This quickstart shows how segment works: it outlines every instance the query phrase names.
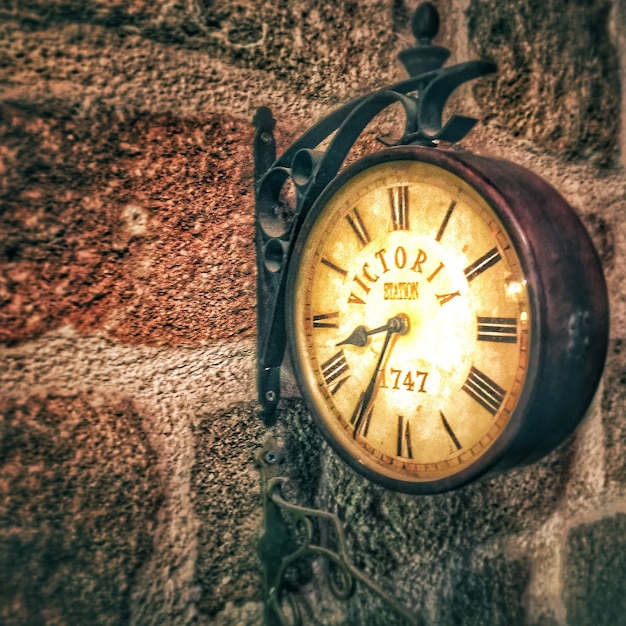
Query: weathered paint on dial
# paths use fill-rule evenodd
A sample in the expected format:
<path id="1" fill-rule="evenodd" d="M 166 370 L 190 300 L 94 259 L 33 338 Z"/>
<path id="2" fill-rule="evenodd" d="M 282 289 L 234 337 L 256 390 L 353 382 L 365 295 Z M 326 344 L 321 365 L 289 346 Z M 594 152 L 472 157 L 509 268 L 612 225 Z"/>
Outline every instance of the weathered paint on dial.
<path id="1" fill-rule="evenodd" d="M 294 345 L 309 397 L 326 428 L 344 450 L 371 471 L 394 480 L 409 482 L 432 481 L 454 475 L 478 460 L 500 436 L 518 402 L 527 370 L 531 322 L 528 290 L 517 253 L 504 228 L 486 201 L 461 178 L 435 165 L 411 160 L 382 162 L 357 174 L 334 194 L 316 218 L 298 262 L 293 301 Z"/>

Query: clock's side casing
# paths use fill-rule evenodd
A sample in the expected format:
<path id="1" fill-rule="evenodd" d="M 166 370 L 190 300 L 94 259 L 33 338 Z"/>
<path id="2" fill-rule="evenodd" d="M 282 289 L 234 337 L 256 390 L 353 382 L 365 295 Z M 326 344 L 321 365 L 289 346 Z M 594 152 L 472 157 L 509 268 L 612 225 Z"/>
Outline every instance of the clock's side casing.
<path id="1" fill-rule="evenodd" d="M 564 441 L 584 416 L 596 390 L 605 360 L 608 340 L 608 297 L 600 261 L 588 234 L 576 213 L 560 194 L 537 175 L 522 167 L 507 161 L 473 155 L 462 151 L 416 146 L 405 146 L 384 150 L 368 156 L 339 173 L 321 193 L 305 220 L 293 247 L 286 292 L 286 328 L 292 364 L 304 398 L 326 438 L 343 459 L 360 473 L 389 488 L 410 493 L 436 493 L 459 487 L 476 479 L 537 460 Z M 518 253 L 528 284 L 532 324 L 529 364 L 523 392 L 511 419 L 499 438 L 475 463 L 452 476 L 428 482 L 403 482 L 385 478 L 368 470 L 336 441 L 316 414 L 295 347 L 294 326 L 295 283 L 299 262 L 309 232 L 326 203 L 351 177 L 381 162 L 408 159 L 426 162 L 451 172 L 471 185 L 489 204 L 501 221 Z"/>

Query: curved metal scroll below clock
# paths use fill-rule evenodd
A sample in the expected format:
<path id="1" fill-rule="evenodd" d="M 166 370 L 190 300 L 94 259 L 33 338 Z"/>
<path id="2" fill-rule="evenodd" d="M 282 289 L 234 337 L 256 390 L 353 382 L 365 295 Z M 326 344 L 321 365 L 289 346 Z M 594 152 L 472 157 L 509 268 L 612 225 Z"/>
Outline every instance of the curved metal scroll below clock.
<path id="1" fill-rule="evenodd" d="M 426 2 L 414 14 L 413 29 L 419 45 L 399 55 L 412 78 L 348 103 L 311 128 L 275 161 L 272 114 L 264 107 L 256 115 L 255 159 L 257 216 L 259 393 L 264 423 L 273 424 L 280 394 L 279 375 L 287 343 L 298 384 L 310 410 L 331 446 L 357 471 L 385 487 L 409 493 L 435 493 L 455 488 L 482 477 L 537 460 L 562 442 L 582 419 L 598 385 L 606 353 L 608 337 L 608 302 L 601 266 L 588 234 L 571 206 L 540 177 L 513 163 L 477 156 L 449 146 L 467 134 L 476 121 L 455 115 L 443 124 L 442 111 L 448 96 L 461 84 L 495 71 L 493 63 L 474 61 L 442 69 L 448 51 L 429 44 L 439 25 L 435 9 Z M 368 123 L 384 109 L 399 102 L 404 113 L 401 138 L 341 171 L 346 156 Z M 284 211 L 280 193 L 289 180 L 297 190 L 295 211 Z M 319 145 L 329 138 L 328 147 L 320 152 Z"/>
<path id="2" fill-rule="evenodd" d="M 280 487 L 287 480 L 279 474 L 280 456 L 279 447 L 273 437 L 268 435 L 256 460 L 261 470 L 264 517 L 262 530 L 259 539 L 259 557 L 264 567 L 264 585 L 265 591 L 264 622 L 265 626 L 303 626 L 304 618 L 294 593 L 294 585 L 289 583 L 289 572 L 304 563 L 314 560 L 321 561 L 325 575 L 325 586 L 337 600 L 348 601 L 356 591 L 356 583 L 363 587 L 385 607 L 386 614 L 391 613 L 408 626 L 423 626 L 424 622 L 420 614 L 407 608 L 356 567 L 351 561 L 343 526 L 335 514 L 290 503 L 281 494 Z"/>

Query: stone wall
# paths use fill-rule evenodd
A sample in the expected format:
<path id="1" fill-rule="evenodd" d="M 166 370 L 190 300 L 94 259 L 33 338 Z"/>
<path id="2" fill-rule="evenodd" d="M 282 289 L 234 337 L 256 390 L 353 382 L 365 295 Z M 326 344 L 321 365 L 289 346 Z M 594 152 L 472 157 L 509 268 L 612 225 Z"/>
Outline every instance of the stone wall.
<path id="1" fill-rule="evenodd" d="M 314 121 L 350 98 L 405 77 L 395 54 L 413 42 L 408 24 L 415 0 L 314 1 L 106 0 L 5 0 L 0 5 L 0 620 L 4 624 L 206 624 L 249 626 L 262 623 L 262 572 L 255 547 L 262 520 L 259 470 L 254 460 L 265 434 L 255 399 L 255 287 L 252 116 L 260 104 L 273 109 L 279 152 Z M 614 626 L 626 622 L 626 295 L 626 193 L 623 88 L 626 71 L 626 4 L 619 0 L 438 0 L 443 25 L 438 42 L 452 49 L 452 62 L 489 57 L 501 66 L 497 76 L 464 89 L 454 104 L 482 121 L 464 143 L 468 149 L 513 160 L 538 172 L 560 190 L 582 217 L 601 256 L 610 292 L 612 322 L 609 355 L 601 386 L 585 421 L 563 446 L 534 466 L 441 496 L 416 498 L 387 492 L 351 473 L 322 442 L 288 375 L 277 433 L 284 445 L 286 475 L 295 501 L 338 513 L 344 523 L 354 562 L 430 625 Z M 346 604 L 332 599 L 315 564 L 304 568 L 292 581 L 306 624 L 394 624 L 393 616 L 360 587 Z"/>

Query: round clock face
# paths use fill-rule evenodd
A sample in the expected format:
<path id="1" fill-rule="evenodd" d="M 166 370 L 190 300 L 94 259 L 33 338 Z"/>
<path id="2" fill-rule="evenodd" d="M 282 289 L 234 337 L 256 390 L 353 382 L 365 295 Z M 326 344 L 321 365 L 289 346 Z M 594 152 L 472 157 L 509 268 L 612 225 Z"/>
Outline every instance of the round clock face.
<path id="1" fill-rule="evenodd" d="M 382 483 L 406 491 L 419 491 L 427 484 L 438 484 L 481 464 L 505 432 L 520 401 L 528 369 L 532 311 L 527 283 L 516 247 L 489 203 L 470 185 L 454 173 L 430 163 L 410 159 L 394 160 L 380 159 L 343 180 L 330 196 L 326 193 L 313 208 L 304 225 L 291 269 L 288 308 L 295 371 L 307 401 L 334 447 L 357 469 Z"/>

